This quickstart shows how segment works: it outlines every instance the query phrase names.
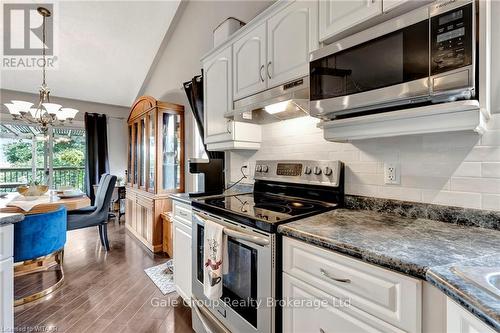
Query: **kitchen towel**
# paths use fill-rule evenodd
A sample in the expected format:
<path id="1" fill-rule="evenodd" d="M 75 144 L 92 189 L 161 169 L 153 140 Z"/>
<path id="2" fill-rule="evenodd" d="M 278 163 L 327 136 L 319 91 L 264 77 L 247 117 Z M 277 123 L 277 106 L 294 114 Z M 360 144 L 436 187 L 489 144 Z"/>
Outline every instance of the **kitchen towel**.
<path id="1" fill-rule="evenodd" d="M 217 223 L 205 219 L 204 232 L 204 294 L 209 299 L 218 299 L 222 296 L 223 286 L 223 274 L 227 272 L 227 237 L 224 233 L 224 227 Z"/>

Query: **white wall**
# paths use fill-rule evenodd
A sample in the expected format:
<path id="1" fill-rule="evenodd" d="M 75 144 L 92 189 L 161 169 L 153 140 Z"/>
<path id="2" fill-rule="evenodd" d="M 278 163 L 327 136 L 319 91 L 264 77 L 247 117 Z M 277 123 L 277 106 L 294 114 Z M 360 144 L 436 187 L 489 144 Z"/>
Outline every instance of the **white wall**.
<path id="1" fill-rule="evenodd" d="M 256 1 L 240 0 L 238 1 L 186 1 L 178 14 L 165 40 L 156 61 L 155 66 L 151 69 L 140 95 L 150 95 L 160 100 L 184 105 L 186 114 L 186 159 L 193 157 L 194 121 L 184 92 L 181 88 L 183 82 L 190 80 L 194 76 L 200 74 L 201 70 L 200 58 L 213 48 L 212 32 L 217 25 L 228 17 L 235 17 L 245 22 L 249 21 L 273 2 L 271 1 Z M 194 179 L 186 169 L 186 191 L 192 191 L 194 184 Z"/>
<path id="2" fill-rule="evenodd" d="M 244 163 L 249 163 L 252 170 L 257 159 L 285 159 L 340 160 L 346 163 L 346 193 L 351 194 L 474 208 L 488 209 L 500 211 L 500 114 L 496 114 L 489 125 L 491 129 L 481 137 L 471 132 L 462 132 L 404 136 L 371 140 L 364 140 L 353 143 L 335 143 L 324 140 L 322 130 L 316 128 L 317 119 L 304 117 L 262 126 L 263 138 L 261 149 L 256 152 L 230 152 L 231 181 L 236 181 L 240 176 L 239 168 Z M 384 185 L 383 166 L 384 162 L 400 162 L 401 185 Z"/>
<path id="3" fill-rule="evenodd" d="M 120 177 L 124 177 L 125 172 L 127 165 L 127 119 L 129 112 L 129 108 L 114 105 L 104 104 L 51 96 L 51 102 L 60 104 L 66 107 L 76 108 L 80 111 L 76 117 L 73 125 L 77 127 L 83 127 L 83 121 L 85 112 L 106 114 L 108 117 L 108 144 L 110 172 Z M 0 92 L 0 104 L 8 103 L 13 100 L 37 101 L 39 96 L 34 94 L 2 89 Z M 12 119 L 3 106 L 0 115 L 2 121 Z"/>

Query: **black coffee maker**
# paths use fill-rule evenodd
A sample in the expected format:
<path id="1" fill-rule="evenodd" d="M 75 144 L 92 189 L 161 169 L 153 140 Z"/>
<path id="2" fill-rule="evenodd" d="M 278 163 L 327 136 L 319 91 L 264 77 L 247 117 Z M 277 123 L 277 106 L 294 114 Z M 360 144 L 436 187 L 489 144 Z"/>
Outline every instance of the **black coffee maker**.
<path id="1" fill-rule="evenodd" d="M 202 184 L 199 184 L 199 192 L 189 193 L 189 197 L 195 197 L 222 194 L 224 190 L 224 159 L 216 158 L 209 159 L 189 159 L 189 172 L 193 174 L 203 174 L 204 178 Z"/>

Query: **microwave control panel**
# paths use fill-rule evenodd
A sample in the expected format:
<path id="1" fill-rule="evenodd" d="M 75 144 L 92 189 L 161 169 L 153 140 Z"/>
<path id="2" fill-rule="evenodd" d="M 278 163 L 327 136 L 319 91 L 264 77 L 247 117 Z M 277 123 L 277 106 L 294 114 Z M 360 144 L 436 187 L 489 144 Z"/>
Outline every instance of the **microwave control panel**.
<path id="1" fill-rule="evenodd" d="M 431 18 L 431 75 L 433 75 L 452 70 L 472 64 L 474 32 L 473 29 L 473 4 L 471 3 L 436 16 Z"/>

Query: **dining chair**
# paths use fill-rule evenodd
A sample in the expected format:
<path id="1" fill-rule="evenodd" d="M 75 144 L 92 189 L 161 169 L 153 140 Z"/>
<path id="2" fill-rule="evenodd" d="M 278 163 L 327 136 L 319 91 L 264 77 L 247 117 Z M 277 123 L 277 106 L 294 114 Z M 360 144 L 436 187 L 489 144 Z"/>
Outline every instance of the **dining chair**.
<path id="1" fill-rule="evenodd" d="M 73 230 L 97 226 L 102 246 L 106 249 L 104 250 L 109 251 L 110 248 L 107 233 L 108 212 L 117 177 L 113 175 L 107 175 L 104 179 L 101 188 L 97 191 L 95 201 L 95 210 L 89 213 L 75 214 L 68 214 L 67 223 L 67 230 Z"/>
<path id="2" fill-rule="evenodd" d="M 68 211 L 68 215 L 83 214 L 87 214 L 91 213 L 95 211 L 97 207 L 95 202 L 94 201 L 94 205 L 89 206 L 74 210 Z M 103 190 L 104 186 L 103 185 L 107 177 L 111 176 L 111 175 L 107 173 L 103 173 L 105 174 L 102 174 L 98 184 L 97 189 L 95 192 L 95 198 L 97 198 Z"/>
<path id="3" fill-rule="evenodd" d="M 21 305 L 35 300 L 44 296 L 55 290 L 62 285 L 64 278 L 64 273 L 62 264 L 63 256 L 63 249 L 66 242 L 66 225 L 67 215 L 65 206 L 61 206 L 52 212 L 33 214 L 26 214 L 25 219 L 22 221 L 14 224 L 14 262 L 16 263 L 14 267 L 14 276 L 15 278 L 34 273 L 48 270 L 54 267 L 58 266 L 56 270 L 57 279 L 49 283 L 41 284 L 42 290 L 29 289 L 29 292 L 20 291 L 15 300 L 15 306 Z"/>

